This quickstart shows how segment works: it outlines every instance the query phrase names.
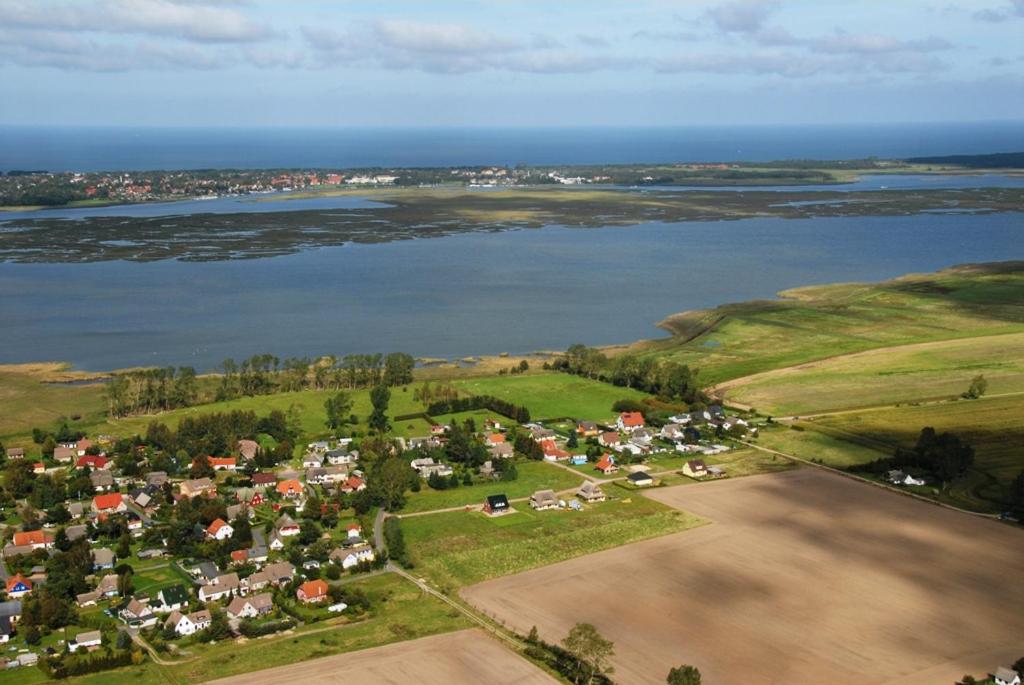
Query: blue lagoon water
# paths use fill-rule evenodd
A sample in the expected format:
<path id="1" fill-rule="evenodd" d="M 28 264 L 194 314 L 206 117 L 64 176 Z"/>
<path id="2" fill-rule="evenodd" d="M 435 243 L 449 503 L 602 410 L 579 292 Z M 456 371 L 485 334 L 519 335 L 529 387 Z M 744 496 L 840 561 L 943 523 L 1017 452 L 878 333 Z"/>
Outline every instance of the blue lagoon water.
<path id="1" fill-rule="evenodd" d="M 1024 214 L 737 220 L 591 229 L 554 227 L 313 250 L 278 258 L 214 262 L 108 262 L 84 264 L 0 264 L 0 363 L 65 359 L 84 369 L 106 369 L 137 365 L 187 364 L 208 370 L 223 359 L 270 351 L 280 357 L 394 350 L 439 357 L 562 349 L 573 343 L 614 344 L 662 335 L 654 324 L 673 312 L 774 295 L 782 289 L 814 283 L 880 279 L 962 263 L 1024 258 Z"/>

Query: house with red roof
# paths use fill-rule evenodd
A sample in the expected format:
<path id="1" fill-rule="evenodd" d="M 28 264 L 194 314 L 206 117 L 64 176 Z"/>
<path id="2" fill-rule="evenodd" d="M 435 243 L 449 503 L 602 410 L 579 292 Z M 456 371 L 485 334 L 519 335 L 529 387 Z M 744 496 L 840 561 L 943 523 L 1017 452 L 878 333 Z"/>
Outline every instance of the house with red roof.
<path id="1" fill-rule="evenodd" d="M 300 498 L 304 490 L 304 486 L 299 480 L 293 479 L 287 479 L 289 480 L 284 480 L 277 484 L 276 491 L 283 497 L 295 499 Z"/>
<path id="2" fill-rule="evenodd" d="M 296 592 L 296 595 L 299 600 L 305 603 L 319 603 L 325 601 L 328 597 L 328 586 L 326 582 L 320 579 L 316 579 L 303 583 Z"/>
<path id="3" fill-rule="evenodd" d="M 553 440 L 544 440 L 540 442 L 540 444 L 544 455 L 544 459 L 551 462 L 568 460 L 571 456 L 570 453 L 558 447 Z"/>
<path id="4" fill-rule="evenodd" d="M 618 470 L 618 466 L 616 465 L 614 457 L 610 454 L 605 453 L 595 466 L 595 469 L 605 474 L 609 474 Z"/>
<path id="5" fill-rule="evenodd" d="M 76 468 L 104 469 L 108 468 L 111 460 L 104 456 L 98 455 L 86 455 L 79 457 L 76 463 Z"/>
<path id="6" fill-rule="evenodd" d="M 338 488 L 343 492 L 348 493 L 361 491 L 366 489 L 366 485 L 362 478 L 351 476 Z"/>
<path id="7" fill-rule="evenodd" d="M 14 575 L 7 579 L 6 584 L 6 591 L 9 599 L 17 599 L 32 592 L 33 586 L 33 582 L 19 573 Z"/>
<path id="8" fill-rule="evenodd" d="M 97 495 L 93 498 L 92 507 L 93 511 L 99 514 L 106 514 L 124 512 L 127 508 L 120 493 L 109 493 L 107 494 Z"/>
<path id="9" fill-rule="evenodd" d="M 207 458 L 209 463 L 215 471 L 221 470 L 232 471 L 236 470 L 236 457 L 222 457 L 224 458 L 210 456 Z"/>
<path id="10" fill-rule="evenodd" d="M 45 465 L 41 462 L 37 462 L 33 464 L 33 472 L 36 474 L 41 474 L 45 473 L 46 469 Z"/>
<path id="11" fill-rule="evenodd" d="M 645 422 L 642 413 L 638 412 L 621 412 L 617 420 L 617 427 L 621 430 L 627 432 L 631 432 L 645 426 Z"/>
<path id="12" fill-rule="evenodd" d="M 216 518 L 209 526 L 206 531 L 208 537 L 220 541 L 228 539 L 233 535 L 233 530 L 232 526 L 220 518 Z"/>
<path id="13" fill-rule="evenodd" d="M 48 549 L 52 547 L 54 543 L 54 535 L 43 530 L 16 532 L 13 539 L 14 546 L 30 546 L 34 549 Z"/>

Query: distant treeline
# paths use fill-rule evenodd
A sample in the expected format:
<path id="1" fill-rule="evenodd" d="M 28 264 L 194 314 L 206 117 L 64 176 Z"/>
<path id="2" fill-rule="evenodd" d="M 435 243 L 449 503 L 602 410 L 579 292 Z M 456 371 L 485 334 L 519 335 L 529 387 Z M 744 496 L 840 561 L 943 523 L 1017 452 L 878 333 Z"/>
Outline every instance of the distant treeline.
<path id="1" fill-rule="evenodd" d="M 1015 169 L 1024 168 L 1024 152 L 1009 152 L 1007 153 L 1000 153 L 976 155 L 951 155 L 908 158 L 907 162 L 917 164 L 953 165 L 971 168 L 998 168 Z"/>
<path id="2" fill-rule="evenodd" d="M 280 359 L 270 354 L 256 355 L 240 362 L 228 358 L 219 366 L 220 378 L 212 395 L 202 396 L 196 370 L 190 367 L 144 369 L 119 373 L 110 380 L 106 389 L 109 415 L 119 417 L 159 412 L 214 401 L 221 401 L 243 397 L 313 389 L 321 390 L 366 388 L 378 385 L 396 386 L 411 383 L 415 359 L 406 353 L 360 354 L 314 359 L 308 357 Z"/>
<path id="3" fill-rule="evenodd" d="M 315 360 L 306 357 L 281 359 L 269 354 L 256 355 L 237 364 L 233 359 L 226 359 L 219 368 L 222 374 L 216 397 L 217 401 L 246 396 L 262 395 L 308 389 L 351 389 L 371 387 L 377 385 L 395 386 L 410 383 L 415 362 L 413 356 L 403 353 L 384 354 L 349 354 L 341 358 L 331 357 Z"/>

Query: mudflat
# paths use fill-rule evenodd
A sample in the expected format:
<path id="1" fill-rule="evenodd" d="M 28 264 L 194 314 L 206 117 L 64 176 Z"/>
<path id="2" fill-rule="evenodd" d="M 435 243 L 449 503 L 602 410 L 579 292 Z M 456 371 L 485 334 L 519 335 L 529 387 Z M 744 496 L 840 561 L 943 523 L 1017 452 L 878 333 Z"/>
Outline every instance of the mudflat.
<path id="1" fill-rule="evenodd" d="M 462 593 L 470 602 L 524 633 L 535 624 L 544 639 L 558 642 L 575 622 L 590 622 L 615 643 L 615 680 L 625 683 L 662 683 L 671 666 L 687 663 L 697 666 L 709 683 L 803 683 L 923 685 L 953 681 L 968 672 L 981 675 L 1024 654 L 1024 532 L 997 522 L 955 512 L 815 469 L 802 470 L 651 491 L 649 497 L 710 519 L 712 525 L 591 555 L 465 588 Z"/>

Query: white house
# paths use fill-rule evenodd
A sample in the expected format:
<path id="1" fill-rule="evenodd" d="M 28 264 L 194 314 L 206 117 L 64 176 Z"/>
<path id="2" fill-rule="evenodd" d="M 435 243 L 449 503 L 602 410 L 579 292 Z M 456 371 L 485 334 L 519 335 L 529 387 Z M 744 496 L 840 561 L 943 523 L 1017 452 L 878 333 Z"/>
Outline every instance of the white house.
<path id="1" fill-rule="evenodd" d="M 359 564 L 361 562 L 372 562 L 375 557 L 373 549 L 369 547 L 358 549 L 336 549 L 330 553 L 330 560 L 336 563 L 340 563 L 344 569 L 348 569 Z"/>
<path id="2" fill-rule="evenodd" d="M 1005 667 L 999 667 L 993 675 L 995 685 L 1021 685 L 1021 676 L 1015 670 Z"/>
<path id="3" fill-rule="evenodd" d="M 207 536 L 213 539 L 220 541 L 226 540 L 231 538 L 233 534 L 233 527 L 222 519 L 218 518 L 213 521 L 207 529 Z"/>
<path id="4" fill-rule="evenodd" d="M 68 641 L 68 648 L 70 652 L 75 652 L 79 649 L 87 649 L 100 646 L 102 641 L 101 632 L 98 630 L 80 633 L 74 638 Z"/>

